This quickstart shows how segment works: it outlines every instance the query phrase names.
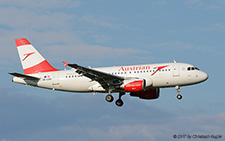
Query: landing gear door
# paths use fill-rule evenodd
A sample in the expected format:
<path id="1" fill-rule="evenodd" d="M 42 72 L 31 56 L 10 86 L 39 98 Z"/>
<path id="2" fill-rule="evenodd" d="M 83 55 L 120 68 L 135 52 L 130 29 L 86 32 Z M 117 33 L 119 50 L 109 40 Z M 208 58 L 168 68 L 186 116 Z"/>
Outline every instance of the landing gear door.
<path id="1" fill-rule="evenodd" d="M 180 76 L 180 71 L 179 64 L 175 63 L 173 65 L 173 77 L 177 77 Z"/>

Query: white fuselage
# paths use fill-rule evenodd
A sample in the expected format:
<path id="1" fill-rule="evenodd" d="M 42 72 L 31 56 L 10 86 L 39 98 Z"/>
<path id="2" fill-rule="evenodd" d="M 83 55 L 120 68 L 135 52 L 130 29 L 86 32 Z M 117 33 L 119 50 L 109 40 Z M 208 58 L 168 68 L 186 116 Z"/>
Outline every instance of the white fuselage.
<path id="1" fill-rule="evenodd" d="M 136 78 L 139 79 L 143 79 L 147 80 L 147 88 L 161 88 L 168 87 L 183 86 L 196 84 L 204 81 L 209 77 L 206 73 L 197 69 L 197 68 L 192 65 L 183 63 L 165 63 L 161 64 L 151 64 L 143 65 L 125 66 L 115 67 L 93 68 L 93 69 L 110 74 L 120 76 L 128 80 Z M 40 80 L 28 80 L 17 77 L 13 77 L 13 82 L 21 83 L 23 84 L 50 89 L 63 91 L 78 92 L 108 92 L 96 81 L 94 81 L 89 78 L 79 74 L 76 71 L 76 69 L 69 70 L 55 71 L 40 73 L 32 74 L 29 75 L 40 78 Z M 121 89 L 113 90 L 113 92 L 121 91 Z"/>

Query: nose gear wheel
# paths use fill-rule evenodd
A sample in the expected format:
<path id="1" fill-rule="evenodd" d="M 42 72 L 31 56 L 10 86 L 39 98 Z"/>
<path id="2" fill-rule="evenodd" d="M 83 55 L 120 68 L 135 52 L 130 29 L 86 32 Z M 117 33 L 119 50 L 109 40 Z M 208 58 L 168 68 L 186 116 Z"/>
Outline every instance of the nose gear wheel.
<path id="1" fill-rule="evenodd" d="M 180 86 L 176 86 L 177 95 L 177 99 L 180 100 L 182 99 L 182 95 L 180 93 Z"/>

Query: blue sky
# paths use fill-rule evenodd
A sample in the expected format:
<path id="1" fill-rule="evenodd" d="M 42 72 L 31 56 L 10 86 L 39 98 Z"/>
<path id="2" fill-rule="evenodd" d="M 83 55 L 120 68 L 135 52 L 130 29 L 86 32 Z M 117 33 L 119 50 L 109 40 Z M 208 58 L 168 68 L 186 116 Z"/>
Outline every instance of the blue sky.
<path id="1" fill-rule="evenodd" d="M 225 11 L 225 0 L 215 0 L 188 0 L 184 1 L 176 0 L 172 1 L 154 0 L 132 1 L 81 0 L 67 0 L 63 1 L 57 0 L 41 0 L 37 1 L 23 0 L 0 1 L 0 42 L 1 46 L 0 59 L 1 82 L 0 91 L 0 141 L 49 140 L 134 140 L 172 140 L 174 134 L 184 134 L 191 135 L 196 134 L 225 135 L 225 97 L 223 91 L 224 81 L 225 23 L 224 15 Z M 63 61 L 94 67 L 157 63 L 177 61 L 193 64 L 209 74 L 209 78 L 206 82 L 194 86 L 182 87 L 181 92 L 183 98 L 180 102 L 176 98 L 176 92 L 175 88 L 162 89 L 159 100 L 147 101 L 138 99 L 127 95 L 123 97 L 125 104 L 122 108 L 118 108 L 114 103 L 110 104 L 104 100 L 105 94 L 78 94 L 53 91 L 15 84 L 11 82 L 11 77 L 7 72 L 23 72 L 14 40 L 14 38 L 26 37 L 50 63 L 57 68 L 63 69 Z M 114 93 L 115 99 L 119 96 Z"/>

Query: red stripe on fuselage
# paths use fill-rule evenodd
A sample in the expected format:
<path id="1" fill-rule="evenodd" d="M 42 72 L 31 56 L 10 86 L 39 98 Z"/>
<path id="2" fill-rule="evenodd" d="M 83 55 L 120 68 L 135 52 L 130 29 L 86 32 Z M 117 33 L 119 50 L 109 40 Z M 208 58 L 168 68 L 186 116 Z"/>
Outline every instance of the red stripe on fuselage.
<path id="1" fill-rule="evenodd" d="M 152 76 L 157 72 L 162 69 L 169 66 L 170 65 L 166 65 L 166 66 L 155 67 L 154 69 L 158 69 L 150 76 Z"/>
<path id="2" fill-rule="evenodd" d="M 26 74 L 30 74 L 44 72 L 58 71 L 60 70 L 53 68 L 45 59 L 44 61 L 32 67 L 25 69 L 24 70 L 25 75 Z"/>
<path id="3" fill-rule="evenodd" d="M 31 44 L 27 39 L 23 38 L 19 39 L 15 39 L 15 40 L 17 47 L 24 45 L 31 45 Z"/>

